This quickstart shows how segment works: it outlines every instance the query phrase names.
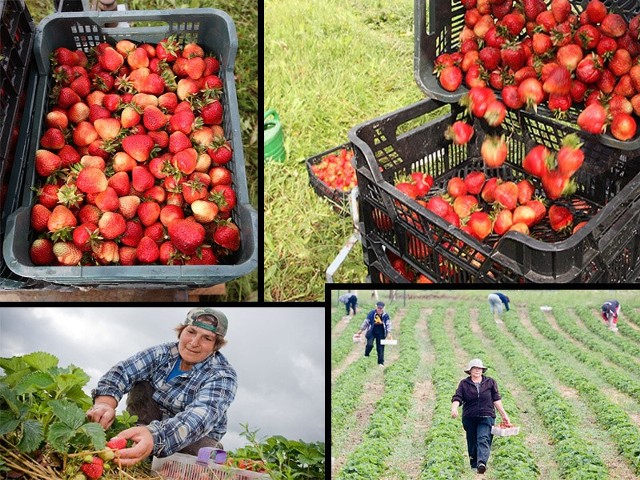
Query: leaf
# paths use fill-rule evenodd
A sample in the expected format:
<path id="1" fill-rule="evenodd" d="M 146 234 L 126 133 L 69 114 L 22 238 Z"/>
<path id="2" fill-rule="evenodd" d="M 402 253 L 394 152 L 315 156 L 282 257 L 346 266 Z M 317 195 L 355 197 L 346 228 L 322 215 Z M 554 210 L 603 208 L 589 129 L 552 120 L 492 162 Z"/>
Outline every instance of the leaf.
<path id="1" fill-rule="evenodd" d="M 80 429 L 80 431 L 86 434 L 89 438 L 95 450 L 101 450 L 105 448 L 106 441 L 106 437 L 105 432 L 102 426 L 98 423 L 85 423 Z"/>
<path id="2" fill-rule="evenodd" d="M 50 425 L 47 437 L 47 440 L 54 450 L 62 453 L 68 451 L 68 443 L 72 436 L 76 433 L 75 430 L 70 428 L 62 422 L 56 422 Z"/>
<path id="3" fill-rule="evenodd" d="M 37 449 L 44 439 L 44 433 L 42 425 L 39 421 L 31 419 L 24 421 L 23 428 L 23 436 L 21 441 L 18 446 L 18 448 L 21 452 L 28 453 Z"/>
<path id="4" fill-rule="evenodd" d="M 21 395 L 28 393 L 33 393 L 39 390 L 43 390 L 53 385 L 54 381 L 52 376 L 48 373 L 44 372 L 36 372 L 28 375 L 24 376 L 16 386 L 15 389 L 16 394 Z"/>
<path id="5" fill-rule="evenodd" d="M 0 383 L 0 399 L 3 399 L 11 410 L 17 415 L 19 413 L 18 400 L 15 394 L 7 385 Z"/>
<path id="6" fill-rule="evenodd" d="M 6 374 L 8 375 L 17 371 L 22 370 L 28 367 L 25 361 L 20 357 L 2 357 L 0 360 L 0 368 L 3 368 Z"/>
<path id="7" fill-rule="evenodd" d="M 48 403 L 54 414 L 60 421 L 71 429 L 76 430 L 85 423 L 85 413 L 81 408 L 67 400 L 53 400 Z"/>
<path id="8" fill-rule="evenodd" d="M 44 352 L 35 352 L 23 356 L 24 361 L 35 370 L 44 371 L 56 366 L 59 362 L 58 358 L 51 354 Z"/>
<path id="9" fill-rule="evenodd" d="M 0 436 L 13 432 L 17 428 L 20 423 L 20 419 L 11 411 L 7 410 L 0 410 Z"/>

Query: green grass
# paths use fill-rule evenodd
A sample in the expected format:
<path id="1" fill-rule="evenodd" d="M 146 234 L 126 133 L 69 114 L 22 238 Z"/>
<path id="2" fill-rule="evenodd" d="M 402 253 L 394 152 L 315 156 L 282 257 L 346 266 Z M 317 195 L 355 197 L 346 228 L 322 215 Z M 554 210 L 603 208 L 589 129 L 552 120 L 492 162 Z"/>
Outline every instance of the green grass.
<path id="1" fill-rule="evenodd" d="M 311 190 L 304 159 L 346 142 L 348 131 L 354 126 L 424 98 L 413 79 L 413 2 L 409 0 L 392 1 L 336 0 L 298 2 L 291 0 L 266 0 L 264 12 L 265 36 L 264 46 L 265 70 L 264 81 L 265 109 L 276 108 L 283 126 L 287 158 L 283 164 L 269 163 L 264 167 L 265 237 L 265 301 L 319 301 L 324 295 L 325 271 L 353 230 L 350 218 L 340 216 Z M 365 282 L 367 274 L 361 246 L 357 245 L 334 277 L 338 282 Z"/>
<path id="2" fill-rule="evenodd" d="M 126 2 L 119 0 L 120 4 L 126 4 L 128 10 L 169 10 L 179 8 L 197 8 L 212 7 L 225 11 L 233 19 L 237 32 L 239 46 L 235 66 L 235 80 L 237 92 L 250 203 L 257 209 L 258 203 L 258 127 L 257 121 L 258 99 L 258 41 L 257 36 L 258 12 L 256 3 L 250 0 L 192 0 L 188 1 L 172 0 L 130 0 Z M 257 271 L 226 284 L 227 295 L 223 297 L 208 297 L 207 300 L 238 301 L 257 301 Z M 36 25 L 46 16 L 53 12 L 53 0 L 24 0 Z"/>

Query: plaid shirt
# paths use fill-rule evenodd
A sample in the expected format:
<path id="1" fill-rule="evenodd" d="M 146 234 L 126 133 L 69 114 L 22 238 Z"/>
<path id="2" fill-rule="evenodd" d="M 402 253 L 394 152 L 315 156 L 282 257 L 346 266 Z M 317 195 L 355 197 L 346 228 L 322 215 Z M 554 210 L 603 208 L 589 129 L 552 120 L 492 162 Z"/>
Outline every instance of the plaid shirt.
<path id="1" fill-rule="evenodd" d="M 119 402 L 123 395 L 129 391 L 134 383 L 140 381 L 149 381 L 156 390 L 152 397 L 158 404 L 163 414 L 163 420 L 154 420 L 147 427 L 154 438 L 153 456 L 164 457 L 174 453 L 205 436 L 220 440 L 227 431 L 227 418 L 226 411 L 233 400 L 237 389 L 237 374 L 224 356 L 219 352 L 194 365 L 192 369 L 167 382 L 167 378 L 179 357 L 177 341 L 152 347 L 118 363 L 101 378 L 96 388 L 92 393 L 93 397 L 104 395 L 112 396 Z"/>

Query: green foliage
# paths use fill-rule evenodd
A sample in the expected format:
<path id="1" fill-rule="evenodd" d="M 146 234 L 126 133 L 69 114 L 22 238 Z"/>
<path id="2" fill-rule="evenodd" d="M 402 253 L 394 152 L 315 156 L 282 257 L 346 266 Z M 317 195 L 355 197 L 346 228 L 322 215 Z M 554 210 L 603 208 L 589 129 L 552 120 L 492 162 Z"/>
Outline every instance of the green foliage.
<path id="1" fill-rule="evenodd" d="M 103 428 L 98 424 L 87 422 L 85 412 L 91 405 L 91 400 L 81 389 L 88 382 L 89 376 L 81 369 L 72 365 L 65 368 L 58 367 L 58 359 L 49 353 L 35 352 L 20 357 L 0 358 L 0 365 L 6 374 L 0 378 L 0 438 L 17 447 L 20 452 L 28 453 L 37 449 L 46 441 L 54 451 L 62 453 L 90 448 L 101 449 L 105 447 L 105 434 Z"/>

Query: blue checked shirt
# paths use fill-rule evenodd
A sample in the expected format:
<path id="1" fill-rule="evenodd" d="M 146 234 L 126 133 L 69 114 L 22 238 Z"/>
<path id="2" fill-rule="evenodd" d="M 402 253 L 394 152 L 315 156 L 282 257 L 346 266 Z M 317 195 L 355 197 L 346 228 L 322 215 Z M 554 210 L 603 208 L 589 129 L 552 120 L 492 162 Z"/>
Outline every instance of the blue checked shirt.
<path id="1" fill-rule="evenodd" d="M 220 440 L 227 431 L 227 420 L 226 411 L 233 400 L 237 389 L 237 374 L 224 356 L 219 352 L 194 365 L 192 369 L 169 381 L 167 378 L 179 357 L 177 341 L 152 347 L 118 363 L 101 378 L 96 388 L 92 393 L 94 398 L 100 395 L 112 396 L 119 402 L 123 395 L 129 391 L 136 381 L 149 381 L 156 390 L 152 397 L 158 404 L 163 414 L 162 420 L 154 420 L 147 426 L 153 437 L 154 442 L 153 455 L 160 457 L 171 455 L 205 436 Z"/>

